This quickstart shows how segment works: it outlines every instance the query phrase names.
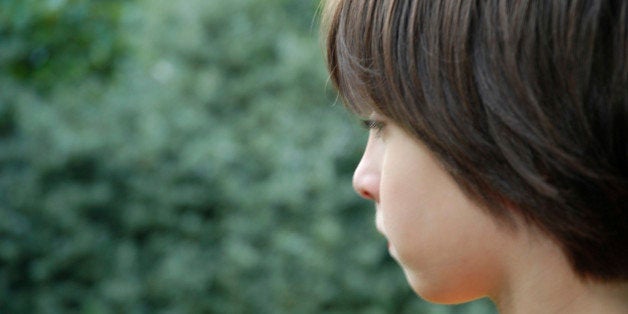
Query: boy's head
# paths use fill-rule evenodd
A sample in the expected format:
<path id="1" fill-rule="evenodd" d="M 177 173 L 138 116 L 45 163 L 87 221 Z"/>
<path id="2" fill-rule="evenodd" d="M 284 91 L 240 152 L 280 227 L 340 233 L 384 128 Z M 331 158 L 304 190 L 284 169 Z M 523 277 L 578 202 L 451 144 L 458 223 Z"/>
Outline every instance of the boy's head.
<path id="1" fill-rule="evenodd" d="M 628 200 L 627 138 L 628 94 L 628 1 L 525 1 L 329 0 L 324 15 L 327 34 L 327 59 L 332 80 L 348 106 L 358 114 L 380 113 L 390 119 L 427 146 L 463 190 L 496 218 L 513 225 L 517 217 L 542 230 L 562 247 L 574 270 L 583 277 L 604 280 L 626 280 L 628 276 L 628 251 L 626 247 L 628 219 L 624 202 Z"/>

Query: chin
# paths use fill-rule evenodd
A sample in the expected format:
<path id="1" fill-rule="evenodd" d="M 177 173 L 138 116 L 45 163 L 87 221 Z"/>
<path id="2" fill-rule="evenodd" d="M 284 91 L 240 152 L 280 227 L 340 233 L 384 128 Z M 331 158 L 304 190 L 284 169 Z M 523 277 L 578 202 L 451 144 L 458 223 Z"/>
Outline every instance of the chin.
<path id="1" fill-rule="evenodd" d="M 408 283 L 416 294 L 423 299 L 432 303 L 448 305 L 459 304 L 473 301 L 485 297 L 485 294 L 483 294 L 464 283 L 459 282 L 446 284 L 442 282 L 431 282 L 411 273 L 411 272 L 404 270 Z"/>

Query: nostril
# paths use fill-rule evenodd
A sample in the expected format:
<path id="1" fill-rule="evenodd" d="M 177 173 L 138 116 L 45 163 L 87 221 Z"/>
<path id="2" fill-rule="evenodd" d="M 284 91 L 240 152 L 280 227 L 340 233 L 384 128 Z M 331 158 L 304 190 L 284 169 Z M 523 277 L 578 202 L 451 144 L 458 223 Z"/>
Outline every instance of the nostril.
<path id="1" fill-rule="evenodd" d="M 361 189 L 356 192 L 362 197 L 370 200 L 374 199 L 373 195 L 367 191 L 363 189 Z"/>
<path id="2" fill-rule="evenodd" d="M 374 195 L 373 191 L 368 187 L 370 186 L 363 181 L 361 182 L 355 182 L 354 187 L 354 189 L 359 196 L 368 200 L 374 200 L 376 199 L 376 195 Z"/>

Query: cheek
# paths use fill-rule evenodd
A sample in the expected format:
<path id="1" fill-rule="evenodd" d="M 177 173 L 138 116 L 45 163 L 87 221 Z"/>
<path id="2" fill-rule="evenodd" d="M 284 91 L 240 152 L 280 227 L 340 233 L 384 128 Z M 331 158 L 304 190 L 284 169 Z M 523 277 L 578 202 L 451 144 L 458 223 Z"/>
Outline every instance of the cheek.
<path id="1" fill-rule="evenodd" d="M 439 166 L 420 158 L 414 158 L 414 163 L 404 163 L 404 160 L 385 159 L 380 190 L 381 202 L 380 207 L 384 231 L 392 245 L 395 257 L 402 266 L 410 284 L 419 295 L 431 301 L 441 303 L 454 303 L 467 301 L 483 296 L 490 288 L 499 269 L 498 255 L 502 246 L 502 238 L 494 221 L 464 195 L 450 177 Z"/>
<path id="2" fill-rule="evenodd" d="M 386 235 L 396 249 L 405 252 L 405 248 L 411 249 L 411 244 L 419 238 L 421 231 L 421 226 L 426 219 L 424 208 L 428 205 L 424 204 L 428 195 L 425 190 L 415 184 L 411 178 L 403 173 L 396 172 L 397 168 L 393 168 L 392 171 L 383 171 L 382 174 L 380 192 L 380 211 L 383 228 Z"/>
<path id="3" fill-rule="evenodd" d="M 380 206 L 383 225 L 387 236 L 400 253 L 411 254 L 413 248 L 436 234 L 434 228 L 441 228 L 447 226 L 439 226 L 442 222 L 441 208 L 446 207 L 442 202 L 447 199 L 445 195 L 449 193 L 447 184 L 440 175 L 436 166 L 429 157 L 413 151 L 390 149 L 383 162 L 381 177 L 380 194 Z"/>

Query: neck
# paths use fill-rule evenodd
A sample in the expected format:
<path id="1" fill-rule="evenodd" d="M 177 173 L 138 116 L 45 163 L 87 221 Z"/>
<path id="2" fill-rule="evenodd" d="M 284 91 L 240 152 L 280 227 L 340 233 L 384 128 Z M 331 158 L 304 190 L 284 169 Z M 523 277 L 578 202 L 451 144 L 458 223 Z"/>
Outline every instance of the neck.
<path id="1" fill-rule="evenodd" d="M 522 250 L 512 255 L 510 275 L 499 288 L 497 293 L 490 296 L 501 314 L 544 313 L 568 313 L 572 314 L 583 313 L 628 313 L 628 283 L 624 282 L 612 283 L 604 283 L 581 279 L 572 271 L 568 262 L 557 245 L 550 241 L 526 235 L 527 246 L 522 246 Z"/>

